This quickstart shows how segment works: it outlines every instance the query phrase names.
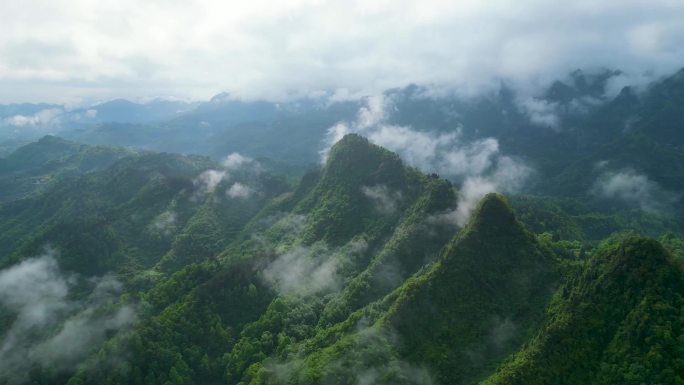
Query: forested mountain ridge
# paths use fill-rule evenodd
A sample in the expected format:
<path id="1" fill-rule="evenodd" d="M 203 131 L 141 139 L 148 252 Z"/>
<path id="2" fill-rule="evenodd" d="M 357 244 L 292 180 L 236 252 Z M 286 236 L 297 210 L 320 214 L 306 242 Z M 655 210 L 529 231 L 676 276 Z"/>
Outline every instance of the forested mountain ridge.
<path id="1" fill-rule="evenodd" d="M 261 206 L 262 202 L 289 189 L 284 180 L 258 170 L 243 169 L 230 172 L 221 164 L 204 157 L 126 151 L 107 147 L 80 145 L 50 136 L 22 148 L 3 162 L 9 166 L 3 172 L 8 184 L 17 183 L 17 176 L 28 178 L 38 177 L 49 180 L 23 195 L 0 206 L 3 219 L 2 265 L 6 265 L 21 255 L 37 254 L 46 245 L 64 248 L 63 258 L 74 257 L 73 270 L 98 275 L 118 268 L 121 272 L 129 267 L 121 259 L 133 258 L 132 263 L 155 264 L 164 248 L 193 248 L 187 244 L 204 224 L 220 211 L 222 218 L 211 225 L 235 233 Z M 96 268 L 83 260 L 98 258 L 113 258 L 103 266 Z M 194 256 L 203 255 L 201 250 L 210 247 L 208 243 L 193 250 Z M 30 156 L 35 163 L 13 161 L 25 155 Z M 35 151 L 47 159 L 43 162 L 31 154 Z M 250 185 L 239 183 L 250 178 Z M 228 195 L 230 187 L 234 187 L 232 196 Z M 227 239 L 227 235 L 222 233 L 220 238 Z M 222 199 L 211 199 L 218 194 Z"/>
<path id="2" fill-rule="evenodd" d="M 22 147 L 5 158 L 0 158 L 0 202 L 5 202 L 21 198 L 48 184 L 57 174 L 76 173 L 85 173 L 103 169 L 126 156 L 135 152 L 106 146 L 91 146 L 74 143 L 52 136 L 46 136 L 38 141 Z"/>
<path id="3" fill-rule="evenodd" d="M 547 321 L 526 347 L 511 357 L 485 384 L 525 384 L 538 381 L 549 384 L 580 383 L 614 384 L 629 383 L 680 384 L 684 372 L 683 347 L 684 326 L 682 315 L 684 284 L 681 266 L 676 265 L 667 251 L 654 240 L 633 238 L 622 243 L 604 246 L 583 270 L 571 275 L 555 295 L 547 311 Z"/>
<path id="4" fill-rule="evenodd" d="M 451 182 L 406 166 L 399 156 L 352 133 L 333 145 L 323 166 L 307 174 L 295 188 L 270 173 L 253 160 L 235 154 L 220 163 L 203 157 L 125 151 L 78 145 L 49 137 L 36 145 L 49 147 L 44 159 L 15 172 L 54 172 L 54 181 L 0 205 L 2 243 L 0 286 L 15 294 L 3 271 L 25 276 L 27 285 L 37 285 L 34 276 L 68 290 L 68 296 L 56 298 L 64 307 L 43 309 L 50 315 L 25 333 L 19 326 L 32 305 L 0 295 L 0 328 L 7 365 L 0 364 L 0 383 L 75 384 L 283 384 L 379 384 L 578 383 L 677 383 L 682 381 L 681 343 L 684 339 L 682 302 L 684 276 L 681 267 L 659 243 L 632 235 L 613 237 L 597 248 L 569 236 L 564 239 L 529 232 L 503 196 L 489 193 L 480 201 L 464 227 L 457 226 L 458 192 Z M 520 219 L 542 229 L 541 213 L 553 213 L 564 231 L 590 224 L 523 197 Z M 88 345 L 54 352 L 50 346 L 71 346 L 73 324 L 88 332 Z M 83 167 L 80 160 L 100 151 L 117 155 L 93 167 Z M 681 252 L 681 242 L 672 237 L 663 239 L 672 251 Z M 108 314 L 116 323 L 102 321 L 97 314 Z M 15 159 L 32 150 L 32 146 L 19 150 Z M 617 221 L 615 230 L 634 229 Z M 70 159 L 53 167 L 54 159 Z"/>

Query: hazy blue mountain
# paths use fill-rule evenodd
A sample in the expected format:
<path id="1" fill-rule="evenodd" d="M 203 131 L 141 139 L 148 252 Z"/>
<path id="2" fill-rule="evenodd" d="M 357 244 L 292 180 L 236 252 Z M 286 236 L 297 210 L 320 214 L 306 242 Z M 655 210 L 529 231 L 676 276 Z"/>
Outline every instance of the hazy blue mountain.
<path id="1" fill-rule="evenodd" d="M 144 103 L 136 103 L 122 99 L 117 99 L 82 108 L 74 108 L 53 104 L 22 104 L 0 105 L 0 157 L 6 155 L 22 145 L 48 134 L 66 136 L 67 132 L 83 129 L 105 123 L 130 124 L 148 123 L 167 120 L 193 109 L 196 103 L 157 99 Z M 104 141 L 100 144 L 116 145 L 116 143 Z"/>
<path id="2" fill-rule="evenodd" d="M 197 105 L 196 103 L 158 99 L 143 103 L 136 103 L 123 99 L 116 99 L 89 107 L 86 111 L 94 111 L 92 119 L 96 122 L 140 123 L 146 123 L 167 120 L 188 112 L 193 110 Z"/>
<path id="3" fill-rule="evenodd" d="M 161 122 L 138 124 L 110 122 L 63 133 L 66 138 L 93 144 L 105 144 L 154 150 L 208 155 L 218 159 L 237 151 L 256 158 L 264 157 L 289 165 L 295 174 L 301 174 L 313 164 L 318 163 L 319 153 L 327 128 L 341 120 L 353 118 L 359 108 L 359 103 L 336 103 L 328 106 L 324 100 L 303 100 L 287 103 L 276 103 L 264 101 L 246 102 L 232 99 L 228 94 L 222 94 L 212 98 L 209 102 L 201 103 L 190 111 Z"/>

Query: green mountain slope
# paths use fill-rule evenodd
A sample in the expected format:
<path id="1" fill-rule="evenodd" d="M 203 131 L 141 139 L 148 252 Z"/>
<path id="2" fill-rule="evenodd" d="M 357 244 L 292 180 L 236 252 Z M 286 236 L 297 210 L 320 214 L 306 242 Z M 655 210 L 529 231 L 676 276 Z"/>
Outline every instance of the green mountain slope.
<path id="1" fill-rule="evenodd" d="M 449 182 L 425 176 L 403 165 L 397 156 L 355 135 L 346 137 L 332 149 L 328 162 L 319 174 L 312 174 L 297 190 L 274 199 L 231 241 L 228 231 L 210 223 L 225 221 L 237 226 L 234 220 L 227 220 L 225 212 L 203 206 L 197 212 L 201 220 L 190 219 L 185 229 L 197 229 L 195 236 L 177 235 L 171 251 L 160 261 L 165 270 L 183 269 L 157 285 L 141 300 L 155 303 L 146 317 L 165 331 L 161 337 L 148 322 L 138 327 L 131 338 L 141 341 L 142 346 L 162 344 L 181 355 L 173 360 L 167 360 L 156 351 L 138 348 L 125 338 L 115 343 L 133 354 L 135 368 L 122 367 L 103 373 L 84 371 L 77 378 L 102 383 L 122 381 L 138 384 L 133 372 L 154 373 L 144 383 L 164 383 L 171 378 L 170 369 L 183 367 L 187 376 L 208 381 L 237 381 L 247 375 L 251 366 L 260 363 L 267 355 L 286 352 L 288 346 L 312 336 L 325 325 L 346 319 L 351 311 L 387 294 L 437 254 L 445 239 L 442 225 L 426 226 L 427 217 L 455 207 L 455 194 Z M 224 340 L 224 353 L 209 352 L 203 364 L 186 350 L 176 348 L 176 342 L 165 341 L 164 334 L 173 335 L 173 325 L 180 319 L 186 320 L 188 328 L 195 330 L 223 330 L 231 338 Z M 378 271 L 368 265 L 387 265 L 390 257 L 397 262 L 395 278 L 352 300 L 338 294 L 352 280 L 374 283 Z M 297 269 L 304 269 L 301 279 L 306 280 L 309 274 L 323 277 L 310 284 L 288 282 L 287 274 L 300 274 Z M 198 335 L 199 340 L 187 340 L 188 347 L 202 348 L 206 337 Z M 422 248 L 417 256 L 402 247 L 411 243 L 414 250 Z M 211 324 L 197 313 L 211 314 Z M 221 290 L 204 291 L 203 287 L 221 287 Z M 357 278 L 363 271 L 374 271 L 363 278 Z M 189 257 L 199 253 L 206 253 L 202 258 Z M 171 256 L 177 261 L 174 265 L 167 262 Z M 218 259 L 201 260 L 216 254 Z M 245 309 L 236 314 L 236 306 Z M 358 293 L 358 287 L 347 292 Z"/>
<path id="2" fill-rule="evenodd" d="M 0 203 L 22 198 L 49 185 L 52 180 L 63 174 L 80 174 L 104 169 L 125 156 L 132 155 L 132 151 L 102 146 L 89 146 L 67 141 L 53 136 L 46 136 L 36 142 L 29 144 L 20 148 L 5 158 L 0 158 Z"/>
<path id="3" fill-rule="evenodd" d="M 50 327 L 25 338 L 41 345 L 43 336 L 59 335 L 83 315 L 78 310 L 99 292 L 95 288 L 103 276 L 116 281 L 116 295 L 87 311 L 97 314 L 117 314 L 118 309 L 127 309 L 135 315 L 125 328 L 108 329 L 67 367 L 46 365 L 26 354 L 26 378 L 36 384 L 380 384 L 679 383 L 681 372 L 683 270 L 656 241 L 635 238 L 623 243 L 612 237 L 596 250 L 592 245 L 555 239 L 597 240 L 599 234 L 627 228 L 620 217 L 594 218 L 572 201 L 516 198 L 520 219 L 502 195 L 489 194 L 481 200 L 465 228 L 456 227 L 457 192 L 450 182 L 406 166 L 398 156 L 357 135 L 347 135 L 331 149 L 325 165 L 305 175 L 294 190 L 281 179 L 257 167 L 233 169 L 203 157 L 133 152 L 88 171 L 66 172 L 74 163 L 55 168 L 54 180 L 41 189 L 0 205 L 0 265 L 6 268 L 40 254 L 48 244 L 74 301 Z M 22 312 L 0 295 L 0 334 L 14 330 Z M 56 140 L 54 152 L 36 163 L 38 168 L 73 151 L 90 152 L 93 148 Z M 672 234 L 662 238 L 674 251 L 681 252 L 681 240 Z M 534 230 L 556 232 L 533 235 L 519 219 L 531 224 Z M 0 370 L 0 384 L 12 384 L 13 378 Z M 647 229 L 649 217 L 631 219 Z"/>
<path id="4" fill-rule="evenodd" d="M 533 236 L 523 228 L 501 196 L 490 194 L 481 201 L 470 222 L 447 248 L 439 262 L 429 273 L 407 284 L 386 317 L 400 336 L 399 354 L 411 362 L 426 364 L 433 368 L 438 382 L 456 384 L 471 383 L 496 365 L 501 359 L 524 343 L 538 322 L 555 286 L 557 278 L 553 257 L 541 249 Z"/>
<path id="5" fill-rule="evenodd" d="M 314 348 L 305 348 L 305 358 L 291 363 L 290 373 L 284 379 L 277 366 L 263 371 L 262 376 L 270 383 L 327 383 L 354 384 L 372 377 L 372 383 L 405 384 L 443 383 L 447 384 L 474 383 L 493 371 L 501 360 L 522 345 L 541 322 L 545 305 L 551 298 L 558 276 L 553 256 L 543 250 L 515 218 L 503 197 L 492 194 L 483 199 L 468 225 L 451 241 L 446 244 L 439 258 L 382 300 L 351 315 L 350 319 L 321 333 L 313 340 Z"/>
<path id="6" fill-rule="evenodd" d="M 65 157 L 70 160 L 56 167 L 53 181 L 29 196 L 0 205 L 0 230 L 0 265 L 6 266 L 28 256 L 40 254 L 46 245 L 59 251 L 59 257 L 65 269 L 89 275 L 114 271 L 131 275 L 153 266 L 167 253 L 172 254 L 162 259 L 172 264 L 177 249 L 184 255 L 171 271 L 175 271 L 191 261 L 210 257 L 219 252 L 250 218 L 256 214 L 268 199 L 289 189 L 284 182 L 265 173 L 253 176 L 238 171 L 230 173 L 222 171 L 222 166 L 206 158 L 168 154 L 122 153 L 119 160 L 106 167 L 96 168 L 88 172 L 68 172 L 77 165 L 72 159 L 89 159 L 87 155 L 101 151 L 117 154 L 119 150 L 74 144 L 55 138 L 47 138 L 17 151 L 19 157 L 32 152 L 38 145 L 44 159 L 35 161 L 36 167 L 42 170 L 45 164 L 60 163 Z M 228 189 L 238 182 L 245 193 L 252 192 L 249 196 L 228 197 Z M 205 180 L 213 175 L 219 179 L 209 191 Z M 27 162 L 24 168 L 32 169 Z"/>
<path id="7" fill-rule="evenodd" d="M 534 338 L 493 376 L 485 384 L 523 384 L 534 383 L 557 384 L 680 384 L 684 379 L 684 344 L 684 276 L 680 267 L 674 264 L 670 255 L 656 241 L 634 238 L 621 243 L 605 246 L 585 269 L 570 277 L 558 291 L 547 311 L 547 320 Z"/>
<path id="8" fill-rule="evenodd" d="M 382 232 L 388 222 L 394 222 L 397 218 L 421 192 L 422 175 L 416 170 L 407 168 L 397 155 L 370 143 L 364 138 L 357 135 L 347 135 L 331 149 L 328 161 L 322 171 L 321 179 L 311 193 L 302 200 L 294 210 L 298 213 L 307 213 L 309 217 L 304 236 L 305 241 L 321 240 L 337 245 L 349 241 L 355 234 Z"/>

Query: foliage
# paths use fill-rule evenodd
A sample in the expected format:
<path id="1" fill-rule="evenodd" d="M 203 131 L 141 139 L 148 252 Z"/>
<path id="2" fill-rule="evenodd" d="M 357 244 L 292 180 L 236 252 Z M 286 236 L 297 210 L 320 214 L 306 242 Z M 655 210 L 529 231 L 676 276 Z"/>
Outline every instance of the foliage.
<path id="1" fill-rule="evenodd" d="M 49 137 L 18 152 L 13 166 L 0 162 L 7 175 L 50 174 L 50 184 L 24 191 L 0 205 L 0 266 L 6 267 L 42 252 L 45 244 L 57 251 L 60 269 L 86 283 L 104 274 L 114 274 L 124 287 L 119 301 L 135 307 L 138 320 L 132 329 L 112 335 L 84 361 L 64 372 L 38 369 L 29 375 L 36 384 L 336 384 L 469 384 L 682 383 L 684 334 L 684 274 L 669 250 L 681 259 L 684 241 L 674 232 L 660 236 L 660 243 L 634 235 L 635 231 L 657 237 L 677 224 L 657 216 L 584 202 L 580 199 L 537 196 L 514 196 L 511 203 L 498 193 L 483 197 L 465 228 L 459 229 L 452 220 L 458 194 L 452 183 L 405 166 L 397 155 L 350 134 L 332 148 L 325 166 L 307 173 L 293 190 L 283 179 L 263 171 L 231 170 L 227 177 L 221 165 L 204 157 L 135 152 L 80 145 Z M 18 316 L 11 308 L 0 308 L 0 332 L 5 332 Z M 256 193 L 236 199 L 226 194 L 235 181 L 250 187 Z M 284 274 L 304 274 L 293 290 L 280 284 Z M 206 170 L 217 171 L 211 190 L 201 179 Z M 90 285 L 69 294 L 79 301 L 90 295 Z M 46 149 L 45 158 L 26 159 L 36 146 Z"/>

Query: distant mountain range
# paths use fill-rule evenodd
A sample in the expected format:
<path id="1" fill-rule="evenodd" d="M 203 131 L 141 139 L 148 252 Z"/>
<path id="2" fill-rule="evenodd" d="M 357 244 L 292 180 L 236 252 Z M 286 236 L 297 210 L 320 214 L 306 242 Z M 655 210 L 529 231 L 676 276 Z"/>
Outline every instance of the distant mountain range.
<path id="1" fill-rule="evenodd" d="M 620 71 L 590 72 L 576 71 L 534 96 L 527 95 L 504 83 L 497 92 L 475 97 L 463 97 L 453 93 L 436 94 L 431 88 L 414 86 L 386 91 L 383 96 L 352 101 L 336 102 L 327 97 L 282 103 L 234 100 L 229 94 L 221 94 L 204 103 L 156 100 L 143 104 L 114 100 L 87 108 L 66 111 L 55 105 L 13 105 L 0 107 L 0 147 L 7 153 L 48 133 L 81 143 L 210 156 L 218 161 L 234 151 L 258 159 L 295 178 L 316 167 L 337 128 L 360 133 L 408 158 L 408 162 L 426 172 L 438 172 L 458 184 L 474 172 L 464 170 L 453 171 L 453 166 L 434 166 L 445 159 L 423 160 L 431 155 L 401 153 L 420 136 L 431 141 L 413 146 L 434 152 L 434 146 L 460 146 L 459 156 L 465 156 L 485 169 L 493 153 L 512 159 L 529 169 L 529 178 L 514 187 L 498 186 L 506 191 L 577 198 L 595 205 L 641 209 L 655 213 L 675 213 L 675 217 L 683 217 L 682 195 L 684 179 L 684 69 L 642 90 L 627 86 L 616 91 L 614 80 L 621 77 Z M 369 123 L 373 128 L 363 127 L 362 119 L 381 119 Z"/>

